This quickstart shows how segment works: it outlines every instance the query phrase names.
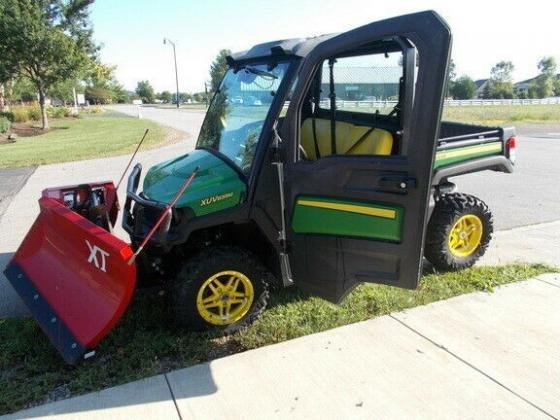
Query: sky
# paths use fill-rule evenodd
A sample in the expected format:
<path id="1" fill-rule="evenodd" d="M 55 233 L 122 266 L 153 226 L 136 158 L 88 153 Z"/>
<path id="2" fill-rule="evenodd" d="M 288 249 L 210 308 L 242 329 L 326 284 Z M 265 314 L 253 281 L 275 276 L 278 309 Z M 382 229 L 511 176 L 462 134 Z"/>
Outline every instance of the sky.
<path id="1" fill-rule="evenodd" d="M 117 66 L 116 76 L 127 89 L 133 90 L 139 80 L 149 80 L 156 91 L 175 91 L 175 80 L 172 46 L 163 44 L 163 38 L 167 37 L 176 43 L 179 89 L 183 92 L 203 91 L 210 64 L 220 49 L 226 48 L 240 52 L 258 43 L 280 39 L 306 37 L 348 30 L 367 23 L 403 14 L 429 9 L 437 11 L 450 25 L 453 36 L 452 56 L 456 64 L 458 76 L 466 74 L 475 79 L 488 78 L 492 65 L 502 60 L 511 60 L 515 67 L 513 80 L 518 81 L 537 75 L 537 62 L 544 56 L 554 56 L 560 66 L 560 47 L 558 31 L 558 19 L 560 4 L 556 1 L 534 0 L 530 2 L 498 1 L 494 0 L 461 2 L 450 0 L 390 0 L 386 1 L 360 0 L 240 0 L 236 1 L 216 0 L 96 0 L 90 11 L 96 41 L 102 44 L 101 58 L 104 63 Z"/>

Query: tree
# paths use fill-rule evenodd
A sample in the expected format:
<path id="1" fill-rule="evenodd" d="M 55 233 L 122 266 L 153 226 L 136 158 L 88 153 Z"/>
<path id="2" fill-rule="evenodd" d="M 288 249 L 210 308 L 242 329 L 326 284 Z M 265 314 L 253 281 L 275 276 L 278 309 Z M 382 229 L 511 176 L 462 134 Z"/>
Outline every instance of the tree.
<path id="1" fill-rule="evenodd" d="M 159 99 L 165 103 L 168 103 L 172 101 L 173 99 L 173 95 L 168 91 L 163 91 L 158 94 L 158 99 Z M 181 94 L 179 94 L 179 98 L 181 98 Z"/>
<path id="2" fill-rule="evenodd" d="M 456 99 L 471 99 L 475 96 L 477 89 L 475 82 L 467 75 L 464 75 L 454 81 L 450 94 Z"/>
<path id="3" fill-rule="evenodd" d="M 224 75 L 227 70 L 227 66 L 226 57 L 232 53 L 229 49 L 221 49 L 210 66 L 210 74 L 211 92 L 217 92 L 219 88 L 222 79 Z"/>
<path id="4" fill-rule="evenodd" d="M 185 103 L 192 99 L 192 95 L 188 93 L 180 92 L 179 95 L 180 102 L 185 102 Z"/>
<path id="5" fill-rule="evenodd" d="M 85 92 L 85 98 L 90 104 L 94 104 L 99 105 L 112 103 L 112 95 L 110 91 L 106 88 L 101 86 L 87 86 Z"/>
<path id="6" fill-rule="evenodd" d="M 34 84 L 39 96 L 43 129 L 49 129 L 46 107 L 46 96 L 49 89 L 57 82 L 78 78 L 93 60 L 98 49 L 92 40 L 92 30 L 88 19 L 89 7 L 93 0 L 3 0 L 0 4 L 0 57 L 8 71 L 27 78 Z"/>
<path id="7" fill-rule="evenodd" d="M 15 70 L 5 61 L 0 54 L 0 112 L 5 111 L 6 102 L 7 102 L 8 85 L 12 82 L 15 76 Z"/>
<path id="8" fill-rule="evenodd" d="M 555 58 L 550 56 L 548 57 L 543 57 L 539 62 L 537 66 L 540 71 L 539 76 L 531 83 L 530 94 L 532 97 L 541 98 L 550 97 L 556 93 L 558 81 L 557 72 L 557 64 Z"/>
<path id="9" fill-rule="evenodd" d="M 11 102 L 18 101 L 21 103 L 32 102 L 37 100 L 37 92 L 34 86 L 29 79 L 21 77 L 14 80 L 12 86 L 11 90 L 9 93 L 9 98 Z"/>
<path id="10" fill-rule="evenodd" d="M 129 95 L 122 85 L 117 80 L 114 74 L 116 67 L 103 64 L 103 63 L 96 62 L 91 67 L 87 73 L 86 80 L 86 99 L 92 103 L 98 104 L 117 103 L 123 103 L 129 101 Z"/>
<path id="11" fill-rule="evenodd" d="M 65 107 L 67 103 L 73 103 L 74 99 L 74 90 L 79 83 L 75 80 L 70 79 L 68 80 L 60 81 L 55 83 L 49 88 L 48 93 L 51 98 L 62 102 Z"/>
<path id="12" fill-rule="evenodd" d="M 488 98 L 505 99 L 509 99 L 513 98 L 513 90 L 512 73 L 514 69 L 514 64 L 510 61 L 501 61 L 491 68 L 491 76 L 488 82 Z"/>
<path id="13" fill-rule="evenodd" d="M 108 90 L 110 91 L 113 103 L 125 103 L 130 101 L 130 96 L 129 92 L 125 89 L 123 85 L 121 84 L 115 79 L 108 83 Z"/>
<path id="14" fill-rule="evenodd" d="M 136 89 L 136 93 L 144 103 L 153 103 L 155 98 L 155 92 L 149 81 L 145 80 L 137 82 L 137 86 Z"/>
<path id="15" fill-rule="evenodd" d="M 453 88 L 454 82 L 454 80 L 456 76 L 456 66 L 452 58 L 450 61 L 447 69 L 446 86 L 445 91 L 445 95 L 447 98 L 450 94 Z"/>

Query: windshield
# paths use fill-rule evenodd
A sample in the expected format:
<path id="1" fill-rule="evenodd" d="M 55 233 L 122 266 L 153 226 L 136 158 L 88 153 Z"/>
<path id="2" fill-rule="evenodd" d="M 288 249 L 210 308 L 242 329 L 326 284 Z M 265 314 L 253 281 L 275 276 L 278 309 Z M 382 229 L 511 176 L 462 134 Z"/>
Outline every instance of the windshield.
<path id="1" fill-rule="evenodd" d="M 264 122 L 277 90 L 287 70 L 289 62 L 285 62 L 274 65 L 260 64 L 229 69 L 226 74 L 218 91 L 213 98 L 202 126 L 196 148 L 208 148 L 219 152 L 227 157 L 245 173 L 249 173 L 258 141 Z"/>

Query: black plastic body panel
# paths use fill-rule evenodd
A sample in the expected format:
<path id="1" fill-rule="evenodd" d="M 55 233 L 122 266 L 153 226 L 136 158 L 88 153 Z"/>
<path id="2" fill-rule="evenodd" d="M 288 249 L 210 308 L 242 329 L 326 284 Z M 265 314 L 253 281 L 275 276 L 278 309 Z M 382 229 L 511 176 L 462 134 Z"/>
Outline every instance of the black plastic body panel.
<path id="1" fill-rule="evenodd" d="M 512 166 L 505 156 L 494 156 L 453 165 L 433 171 L 434 156 L 438 139 L 455 142 L 449 147 L 462 146 L 464 141 L 482 142 L 497 134 L 504 142 L 514 131 L 455 123 L 440 123 L 446 70 L 450 54 L 451 34 L 445 22 L 434 12 L 422 12 L 373 23 L 342 34 L 317 39 L 303 55 L 290 55 L 288 46 L 282 53 L 265 55 L 268 44 L 261 44 L 258 50 L 229 59 L 232 66 L 267 60 L 291 60 L 292 64 L 275 95 L 275 99 L 264 124 L 251 172 L 247 177 L 247 197 L 245 202 L 236 207 L 202 217 L 191 218 L 177 229 L 171 228 L 163 241 L 151 244 L 164 252 L 187 241 L 192 232 L 224 224 L 254 223 L 277 252 L 288 251 L 296 284 L 303 289 L 333 301 L 339 301 L 356 285 L 364 281 L 382 283 L 415 289 L 419 278 L 426 224 L 434 204 L 434 186 L 451 176 L 487 169 L 511 172 Z M 312 162 L 298 161 L 298 144 L 302 103 L 319 65 L 327 57 L 341 54 L 363 43 L 400 37 L 416 46 L 420 57 L 420 64 L 414 97 L 414 107 L 410 103 L 400 140 L 401 147 L 395 156 L 378 156 L 328 157 Z M 337 198 L 388 202 L 405 208 L 402 242 L 364 240 L 353 237 L 296 234 L 289 226 L 296 198 L 303 193 Z M 287 243 L 278 240 L 281 227 L 281 203 L 275 159 L 285 163 Z M 272 150 L 272 127 L 277 122 L 282 141 L 279 150 Z M 383 184 L 389 179 L 406 179 L 406 189 L 397 189 Z M 143 203 L 141 195 L 136 194 L 137 181 L 130 199 L 146 206 L 159 203 Z M 400 128 L 396 122 L 389 118 L 382 122 L 390 129 Z M 279 119 L 283 104 L 287 98 L 290 102 L 287 114 Z M 355 118 L 340 111 L 341 120 Z M 130 213 L 130 205 L 124 215 Z"/>
<path id="2" fill-rule="evenodd" d="M 405 209 L 402 227 L 402 237 L 399 243 L 362 238 L 312 234 L 298 234 L 291 229 L 289 222 L 287 231 L 294 278 L 299 287 L 332 301 L 338 301 L 359 282 L 368 281 L 415 289 L 418 283 L 423 252 L 423 243 L 432 189 L 431 180 L 434 157 L 439 131 L 446 71 L 450 52 L 451 37 L 449 28 L 435 12 L 422 12 L 373 23 L 334 37 L 318 45 L 307 56 L 301 67 L 298 80 L 281 132 L 287 154 L 285 171 L 286 203 L 287 221 L 291 220 L 297 198 L 302 195 L 312 195 L 338 199 L 365 200 L 399 206 Z M 417 47 L 420 62 L 414 95 L 414 104 L 403 121 L 400 156 L 333 156 L 310 162 L 298 161 L 298 145 L 301 112 L 307 90 L 323 60 L 340 55 L 377 40 L 394 39 L 400 37 Z M 381 180 L 392 176 L 414 181 L 398 192 L 381 188 Z"/>
<path id="3" fill-rule="evenodd" d="M 500 171 L 498 172 L 512 173 L 514 170 L 513 163 L 503 155 L 496 155 L 476 159 L 447 166 L 436 170 L 432 179 L 432 184 L 437 185 L 447 180 L 447 178 L 460 175 L 487 170 Z"/>

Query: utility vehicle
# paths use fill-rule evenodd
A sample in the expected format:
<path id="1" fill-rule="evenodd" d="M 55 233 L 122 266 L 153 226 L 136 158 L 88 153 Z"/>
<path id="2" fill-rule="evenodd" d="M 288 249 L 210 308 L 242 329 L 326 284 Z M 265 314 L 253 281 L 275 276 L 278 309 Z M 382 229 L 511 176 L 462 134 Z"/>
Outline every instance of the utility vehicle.
<path id="1" fill-rule="evenodd" d="M 194 150 L 148 169 L 140 189 L 142 167 L 138 162 L 129 175 L 122 219 L 130 244 L 110 233 L 119 212 L 114 183 L 110 182 L 46 189 L 39 201 L 41 212 L 5 273 L 56 348 L 69 364 L 88 356 L 123 314 L 136 287 L 159 285 L 166 287 L 178 322 L 196 330 L 218 327 L 229 333 L 253 321 L 265 308 L 271 287 L 295 286 L 336 303 L 357 285 L 364 281 L 414 289 L 418 284 L 423 256 L 440 269 L 458 269 L 472 265 L 485 251 L 492 233 L 492 218 L 487 206 L 475 197 L 454 192 L 450 177 L 482 170 L 513 172 L 515 141 L 513 128 L 493 128 L 440 122 L 451 42 L 450 29 L 436 13 L 428 11 L 371 23 L 345 33 L 264 43 L 226 58 L 229 68 L 209 107 Z"/>

